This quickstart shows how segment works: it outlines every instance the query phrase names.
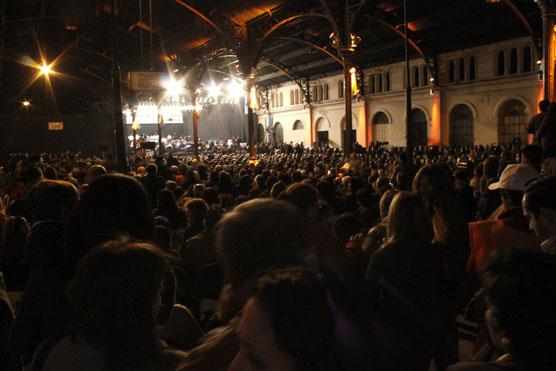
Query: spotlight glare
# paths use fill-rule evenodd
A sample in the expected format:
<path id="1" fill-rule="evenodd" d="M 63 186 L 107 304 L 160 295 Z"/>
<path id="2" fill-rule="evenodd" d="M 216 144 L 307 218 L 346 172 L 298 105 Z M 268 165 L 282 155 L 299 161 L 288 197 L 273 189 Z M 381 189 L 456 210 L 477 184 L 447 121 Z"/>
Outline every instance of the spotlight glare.
<path id="1" fill-rule="evenodd" d="M 171 97 L 177 97 L 183 94 L 183 83 L 180 81 L 176 80 L 173 78 L 169 78 L 163 82 L 163 86 L 166 91 L 166 94 Z"/>
<path id="2" fill-rule="evenodd" d="M 28 100 L 24 100 L 23 102 L 22 100 L 22 106 L 27 108 L 28 107 L 30 106 L 30 102 Z"/>
<path id="3" fill-rule="evenodd" d="M 39 70 L 41 75 L 48 76 L 52 71 L 52 70 L 51 66 L 46 64 L 41 64 L 43 65 L 39 66 Z"/>
<path id="4" fill-rule="evenodd" d="M 206 89 L 210 97 L 214 98 L 214 99 L 218 98 L 221 94 L 221 86 L 217 85 L 215 85 L 214 83 L 209 86 Z"/>
<path id="5" fill-rule="evenodd" d="M 244 96 L 245 94 L 245 85 L 243 81 L 235 79 L 233 79 L 230 83 L 227 88 L 228 94 L 230 98 L 240 98 Z"/>

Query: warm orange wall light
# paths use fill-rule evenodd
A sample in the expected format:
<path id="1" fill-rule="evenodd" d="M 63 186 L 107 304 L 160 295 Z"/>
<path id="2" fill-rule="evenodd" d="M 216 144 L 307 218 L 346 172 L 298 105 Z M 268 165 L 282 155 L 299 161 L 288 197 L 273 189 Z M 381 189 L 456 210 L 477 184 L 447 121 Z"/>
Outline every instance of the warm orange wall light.
<path id="1" fill-rule="evenodd" d="M 441 132 L 441 95 L 437 90 L 432 97 L 431 120 L 431 129 L 429 137 L 429 145 L 439 145 L 442 143 Z"/>

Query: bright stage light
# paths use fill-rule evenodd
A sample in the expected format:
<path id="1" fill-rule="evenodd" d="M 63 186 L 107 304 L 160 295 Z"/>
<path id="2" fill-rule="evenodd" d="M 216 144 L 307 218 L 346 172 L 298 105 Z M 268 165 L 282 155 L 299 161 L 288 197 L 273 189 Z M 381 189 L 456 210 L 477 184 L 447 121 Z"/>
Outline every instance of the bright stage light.
<path id="1" fill-rule="evenodd" d="M 26 108 L 28 108 L 30 106 L 30 102 L 26 100 L 25 99 L 22 103 L 22 106 Z"/>
<path id="2" fill-rule="evenodd" d="M 215 85 L 213 82 L 210 86 L 206 87 L 209 97 L 213 97 L 211 98 L 216 99 L 221 95 L 221 86 L 219 85 Z"/>
<path id="3" fill-rule="evenodd" d="M 245 85 L 243 81 L 235 79 L 232 79 L 230 83 L 227 87 L 227 91 L 230 98 L 240 98 L 245 96 Z"/>
<path id="4" fill-rule="evenodd" d="M 170 78 L 170 79 L 163 81 L 163 86 L 166 91 L 166 95 L 173 97 L 177 97 L 183 94 L 183 83 L 180 81 Z"/>

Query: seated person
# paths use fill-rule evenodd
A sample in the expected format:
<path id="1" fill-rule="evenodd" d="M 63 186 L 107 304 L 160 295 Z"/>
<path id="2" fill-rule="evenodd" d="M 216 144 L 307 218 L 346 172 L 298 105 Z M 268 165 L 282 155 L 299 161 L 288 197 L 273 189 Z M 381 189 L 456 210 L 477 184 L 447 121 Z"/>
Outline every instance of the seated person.
<path id="1" fill-rule="evenodd" d="M 487 307 L 485 318 L 492 342 L 503 355 L 492 363 L 463 362 L 449 367 L 449 371 L 529 370 L 542 371 L 556 369 L 556 359 L 555 355 L 556 345 L 556 296 L 554 290 L 556 286 L 556 257 L 534 250 L 508 248 L 501 250 L 489 261 L 482 271 L 481 277 L 487 300 Z"/>
<path id="2" fill-rule="evenodd" d="M 68 336 L 50 338 L 39 347 L 33 362 L 33 369 L 42 370 L 73 370 L 77 369 L 96 370 L 173 370 L 184 355 L 170 348 L 160 339 L 157 330 L 162 287 L 168 268 L 160 251 L 150 244 L 131 242 L 124 237 L 106 243 L 89 251 L 79 263 L 76 275 L 69 285 L 68 292 L 75 316 L 75 328 Z"/>

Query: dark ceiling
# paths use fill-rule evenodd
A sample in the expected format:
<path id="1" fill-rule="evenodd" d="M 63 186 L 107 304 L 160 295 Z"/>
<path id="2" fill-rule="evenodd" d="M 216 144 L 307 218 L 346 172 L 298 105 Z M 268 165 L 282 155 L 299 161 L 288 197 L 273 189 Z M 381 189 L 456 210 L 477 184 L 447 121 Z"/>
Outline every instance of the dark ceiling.
<path id="1" fill-rule="evenodd" d="M 20 101 L 30 99 L 38 114 L 55 108 L 62 113 L 103 110 L 111 92 L 111 13 L 110 0 L 3 0 L 2 4 L 0 59 L 0 113 L 22 110 Z M 219 51 L 208 63 L 212 69 L 234 74 L 238 72 L 236 41 L 244 25 L 249 35 L 248 43 L 254 43 L 272 26 L 289 17 L 299 14 L 325 14 L 324 2 L 328 5 L 332 15 L 338 18 L 347 0 L 150 0 L 118 0 L 116 21 L 117 54 L 124 78 L 128 71 L 145 69 L 185 71 L 207 55 Z M 433 61 L 439 53 L 530 34 L 538 43 L 541 32 L 540 10 L 533 0 L 501 0 L 497 2 L 482 0 L 407 0 L 410 39 L 418 46 L 425 57 Z M 328 21 L 321 17 L 302 17 L 287 23 L 264 41 L 255 84 L 262 89 L 296 78 L 310 78 L 339 72 L 342 66 L 333 57 L 309 44 L 325 48 L 329 53 L 336 54 L 329 37 L 333 29 Z M 404 42 L 398 31 L 403 31 L 403 0 L 350 0 L 349 11 L 353 31 L 362 38 L 354 57 L 355 63 L 362 68 L 399 61 L 404 58 Z M 42 77 L 31 84 L 37 70 L 27 64 L 40 60 L 41 52 L 48 62 L 56 60 L 55 70 L 61 74 L 50 78 L 51 88 Z M 229 40 L 225 41 L 208 23 L 187 9 L 184 3 L 193 7 L 221 28 Z M 412 56 L 421 56 L 411 47 Z"/>

